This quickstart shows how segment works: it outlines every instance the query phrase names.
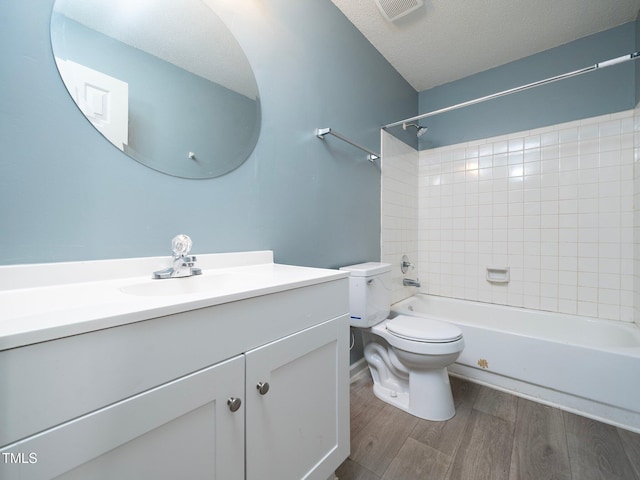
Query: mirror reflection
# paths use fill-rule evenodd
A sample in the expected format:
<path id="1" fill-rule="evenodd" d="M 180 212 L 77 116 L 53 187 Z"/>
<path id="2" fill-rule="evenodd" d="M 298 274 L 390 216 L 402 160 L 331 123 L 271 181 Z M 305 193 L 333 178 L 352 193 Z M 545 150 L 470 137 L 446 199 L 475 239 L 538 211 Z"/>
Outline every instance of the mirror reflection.
<path id="1" fill-rule="evenodd" d="M 257 84 L 247 58 L 232 34 L 210 7 L 201 0 L 135 0 L 56 0 L 51 19 L 51 40 L 56 63 L 67 90 L 86 118 L 116 147 L 139 162 L 161 172 L 184 178 L 210 178 L 226 174 L 243 163 L 252 152 L 259 135 L 261 114 Z"/>

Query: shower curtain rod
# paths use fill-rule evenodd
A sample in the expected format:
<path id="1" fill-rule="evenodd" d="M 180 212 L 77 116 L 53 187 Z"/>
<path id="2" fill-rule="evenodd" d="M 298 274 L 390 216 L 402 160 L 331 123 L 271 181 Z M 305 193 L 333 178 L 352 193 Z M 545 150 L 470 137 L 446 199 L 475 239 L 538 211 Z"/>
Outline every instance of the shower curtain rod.
<path id="1" fill-rule="evenodd" d="M 371 163 L 380 158 L 380 155 L 354 142 L 335 131 L 330 128 L 317 128 L 316 131 L 316 136 L 320 139 L 324 140 L 325 135 L 329 134 L 334 136 L 347 143 L 369 154 L 367 158 Z"/>
<path id="2" fill-rule="evenodd" d="M 385 125 L 381 128 L 385 129 L 439 114 L 479 103 L 522 91 L 586 73 L 599 69 L 625 62 L 630 60 L 634 60 L 640 56 L 639 51 L 625 55 L 595 64 L 591 66 L 531 83 L 499 92 L 467 101 L 458 104 L 422 114 L 396 122 Z"/>

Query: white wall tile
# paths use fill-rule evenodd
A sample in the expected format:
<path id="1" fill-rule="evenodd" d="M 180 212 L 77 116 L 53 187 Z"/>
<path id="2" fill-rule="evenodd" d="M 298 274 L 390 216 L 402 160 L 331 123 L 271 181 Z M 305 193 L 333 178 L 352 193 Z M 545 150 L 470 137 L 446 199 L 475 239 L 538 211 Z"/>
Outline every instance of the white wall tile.
<path id="1" fill-rule="evenodd" d="M 421 269 L 427 270 L 431 293 L 489 302 L 629 321 L 638 316 L 640 295 L 634 261 L 640 254 L 640 247 L 637 243 L 633 205 L 634 197 L 640 201 L 640 177 L 632 166 L 640 155 L 634 144 L 640 122 L 634 122 L 634 112 L 622 112 L 533 131 L 419 152 L 419 175 L 438 175 L 419 184 L 417 226 Z M 488 262 L 511 266 L 513 281 L 508 285 L 491 285 L 483 278 Z M 629 287 L 623 290 L 623 276 Z"/>
<path id="2" fill-rule="evenodd" d="M 634 201 L 640 206 L 640 169 L 633 168 L 635 161 L 640 161 L 640 122 L 636 111 L 628 111 L 500 137 L 419 152 L 383 133 L 382 227 L 381 246 L 382 260 L 394 264 L 394 302 L 412 294 L 414 290 L 402 287 L 399 260 L 403 253 L 411 256 L 417 267 L 412 276 L 422 275 L 423 289 L 433 294 L 624 321 L 640 319 L 640 212 L 634 210 Z M 512 281 L 507 285 L 493 285 L 485 281 L 485 267 L 490 264 L 512 267 Z"/>

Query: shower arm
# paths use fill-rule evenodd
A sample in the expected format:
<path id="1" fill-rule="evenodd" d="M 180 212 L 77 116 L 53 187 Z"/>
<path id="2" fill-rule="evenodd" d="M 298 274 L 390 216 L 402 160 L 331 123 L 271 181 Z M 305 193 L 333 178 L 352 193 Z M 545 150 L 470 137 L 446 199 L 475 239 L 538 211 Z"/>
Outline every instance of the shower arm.
<path id="1" fill-rule="evenodd" d="M 637 59 L 640 55 L 640 51 L 629 54 L 598 63 L 594 65 L 570 72 L 545 79 L 478 98 L 460 103 L 455 105 L 443 108 L 399 121 L 385 125 L 381 128 L 385 129 L 400 125 L 454 110 L 497 98 L 526 90 L 590 72 L 598 69 L 607 67 L 628 61 Z"/>

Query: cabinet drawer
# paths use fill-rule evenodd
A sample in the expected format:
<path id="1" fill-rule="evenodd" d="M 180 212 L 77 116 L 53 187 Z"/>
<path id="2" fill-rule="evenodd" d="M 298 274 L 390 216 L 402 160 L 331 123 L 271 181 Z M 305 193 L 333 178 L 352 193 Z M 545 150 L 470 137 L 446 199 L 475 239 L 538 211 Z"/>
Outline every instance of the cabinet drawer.
<path id="1" fill-rule="evenodd" d="M 172 480 L 178 478 L 200 478 L 224 480 L 240 480 L 244 478 L 244 406 L 232 413 L 226 404 L 229 397 L 244 397 L 244 355 L 230 360 L 153 389 L 3 448 L 0 464 L 0 477 L 4 480 L 20 479 L 25 480 L 48 479 L 60 476 L 60 480 L 111 480 L 115 478 L 147 478 Z"/>

